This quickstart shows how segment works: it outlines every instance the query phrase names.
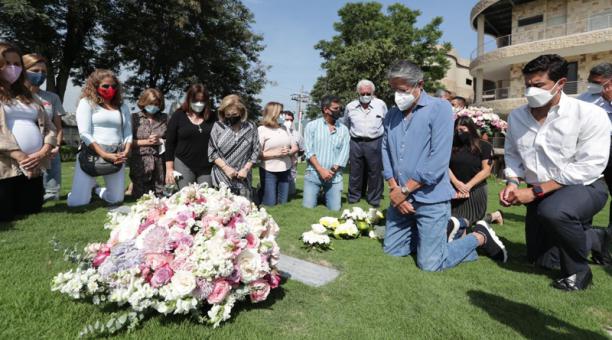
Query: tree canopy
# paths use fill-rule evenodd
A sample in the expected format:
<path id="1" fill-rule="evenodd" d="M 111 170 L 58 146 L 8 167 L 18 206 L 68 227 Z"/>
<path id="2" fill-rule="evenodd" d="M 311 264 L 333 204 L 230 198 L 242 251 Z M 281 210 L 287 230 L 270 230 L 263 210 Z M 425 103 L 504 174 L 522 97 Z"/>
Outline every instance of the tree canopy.
<path id="1" fill-rule="evenodd" d="M 109 68 L 122 73 L 127 94 L 134 100 L 146 87 L 157 87 L 172 98 L 177 98 L 190 83 L 200 82 L 206 85 L 215 101 L 230 93 L 240 94 L 245 100 L 252 114 L 258 111 L 259 103 L 255 97 L 265 85 L 267 68 L 261 64 L 259 56 L 264 47 L 261 36 L 252 32 L 253 14 L 238 0 L 91 0 L 87 1 L 69 0 L 0 0 L 0 37 L 13 42 L 20 46 L 25 53 L 34 52 L 40 53 L 51 60 L 47 88 L 63 96 L 69 76 L 79 86 L 94 68 Z"/>
<path id="2" fill-rule="evenodd" d="M 417 18 L 421 13 L 417 10 L 413 10 L 401 4 L 395 4 L 388 6 L 385 14 L 382 4 L 375 2 L 348 3 L 339 10 L 340 21 L 334 23 L 334 28 L 337 33 L 331 40 L 323 40 L 315 45 L 324 61 L 321 65 L 326 74 L 318 78 L 311 92 L 311 97 L 316 104 L 324 94 L 334 94 L 340 96 L 346 104 L 356 98 L 356 84 L 361 79 L 368 79 L 374 82 L 376 87 L 376 95 L 389 105 L 393 105 L 393 95 L 386 78 L 386 71 L 395 60 L 406 59 L 422 67 L 425 74 L 425 89 L 431 90 L 438 86 L 437 81 L 443 78 L 449 66 L 446 54 L 451 48 L 450 43 L 441 43 L 442 32 L 439 27 L 442 22 L 441 16 L 435 18 L 421 28 L 416 27 Z M 309 116 L 316 116 L 319 111 L 318 105 L 310 105 L 308 112 Z"/>

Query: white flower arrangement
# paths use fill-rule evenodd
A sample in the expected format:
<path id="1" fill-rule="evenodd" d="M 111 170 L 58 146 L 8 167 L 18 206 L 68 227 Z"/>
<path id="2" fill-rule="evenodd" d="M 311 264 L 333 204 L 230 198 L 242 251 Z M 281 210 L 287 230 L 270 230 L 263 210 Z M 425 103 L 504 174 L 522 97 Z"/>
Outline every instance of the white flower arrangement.
<path id="1" fill-rule="evenodd" d="M 310 231 L 304 232 L 301 237 L 304 244 L 304 247 L 308 249 L 309 251 L 314 249 L 319 251 L 323 251 L 333 249 L 331 245 L 331 240 L 327 233 L 327 229 L 321 224 L 313 224 Z"/>
<path id="2" fill-rule="evenodd" d="M 155 312 L 165 315 L 197 315 L 199 320 L 217 326 L 229 319 L 235 302 L 249 298 L 252 303 L 265 301 L 271 289 L 279 287 L 280 277 L 276 267 L 281 252 L 275 239 L 280 229 L 273 218 L 243 197 L 233 195 L 225 186 L 217 190 L 203 185 L 194 184 L 167 198 L 156 198 L 147 194 L 133 206 L 128 214 L 110 213 L 105 228 L 110 229 L 110 239 L 106 242 L 87 245 L 78 267 L 56 275 L 51 288 L 74 299 L 90 299 L 95 304 L 111 303 L 127 307 L 128 311 L 107 321 L 86 326 L 81 335 L 108 335 L 127 327 L 131 329 L 142 320 L 147 312 Z M 316 231 L 327 230 L 321 225 Z"/>

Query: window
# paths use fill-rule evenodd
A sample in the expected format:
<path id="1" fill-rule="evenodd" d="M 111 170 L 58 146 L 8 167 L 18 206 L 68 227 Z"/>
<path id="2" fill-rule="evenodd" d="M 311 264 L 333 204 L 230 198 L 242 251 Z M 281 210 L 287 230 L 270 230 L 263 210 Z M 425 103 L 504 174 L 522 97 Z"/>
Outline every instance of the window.
<path id="1" fill-rule="evenodd" d="M 472 79 L 466 78 L 465 83 L 467 84 L 465 85 L 471 86 L 472 84 Z"/>
<path id="2" fill-rule="evenodd" d="M 521 19 L 518 20 L 518 27 L 521 27 L 534 24 L 543 22 L 543 15 L 537 15 L 535 16 L 529 17 Z"/>
<path id="3" fill-rule="evenodd" d="M 567 83 L 564 87 L 563 91 L 567 94 L 577 94 L 578 92 L 578 67 L 577 62 L 569 62 L 568 65 Z"/>

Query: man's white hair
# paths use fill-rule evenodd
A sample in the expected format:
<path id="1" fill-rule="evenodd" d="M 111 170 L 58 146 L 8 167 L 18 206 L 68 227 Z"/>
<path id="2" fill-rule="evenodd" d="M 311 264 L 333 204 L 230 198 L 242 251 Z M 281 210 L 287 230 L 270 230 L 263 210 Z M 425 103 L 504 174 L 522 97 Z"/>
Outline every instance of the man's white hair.
<path id="1" fill-rule="evenodd" d="M 367 79 L 363 79 L 359 81 L 356 88 L 357 93 L 361 87 L 366 87 L 366 86 L 371 88 L 373 93 L 375 92 L 375 86 L 373 82 Z"/>

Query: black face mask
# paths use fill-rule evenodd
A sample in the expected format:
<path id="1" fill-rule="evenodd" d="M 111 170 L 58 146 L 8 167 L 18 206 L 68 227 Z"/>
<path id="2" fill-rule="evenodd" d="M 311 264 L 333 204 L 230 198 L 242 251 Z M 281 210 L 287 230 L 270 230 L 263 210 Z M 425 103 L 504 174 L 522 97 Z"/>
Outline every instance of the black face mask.
<path id="1" fill-rule="evenodd" d="M 334 111 L 330 110 L 331 117 L 335 120 L 335 121 L 342 117 L 342 111 L 340 110 Z"/>
<path id="2" fill-rule="evenodd" d="M 469 144 L 470 140 L 470 134 L 465 132 L 457 132 L 456 135 L 456 139 L 458 143 L 462 145 L 466 145 Z"/>
<path id="3" fill-rule="evenodd" d="M 234 116 L 230 117 L 226 117 L 226 121 L 231 127 L 239 122 L 240 122 L 241 118 L 240 116 Z"/>

